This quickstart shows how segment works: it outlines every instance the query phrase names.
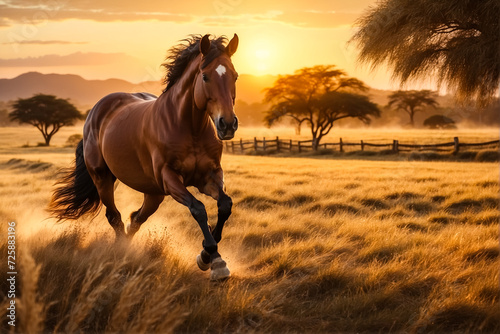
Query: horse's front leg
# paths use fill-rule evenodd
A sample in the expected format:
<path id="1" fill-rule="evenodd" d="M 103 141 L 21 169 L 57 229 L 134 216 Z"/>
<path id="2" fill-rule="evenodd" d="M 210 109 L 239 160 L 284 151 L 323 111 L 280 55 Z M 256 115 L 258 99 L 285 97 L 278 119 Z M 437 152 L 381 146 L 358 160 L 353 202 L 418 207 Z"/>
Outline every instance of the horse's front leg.
<path id="1" fill-rule="evenodd" d="M 205 207 L 202 202 L 198 201 L 185 187 L 180 176 L 168 169 L 166 169 L 163 173 L 165 192 L 171 195 L 178 202 L 188 207 L 192 215 L 199 225 L 202 231 L 204 237 L 203 246 L 204 250 L 203 251 L 205 258 L 201 260 L 200 255 L 197 259 L 198 264 L 202 270 L 207 270 L 210 263 L 211 271 L 211 280 L 219 280 L 224 279 L 230 276 L 230 273 L 225 263 L 220 256 L 217 250 L 217 243 L 208 226 L 208 219 Z M 200 261 L 207 265 L 207 268 L 200 266 Z"/>
<path id="2" fill-rule="evenodd" d="M 225 223 L 231 215 L 232 205 L 232 199 L 224 192 L 222 188 L 219 191 L 219 196 L 217 200 L 218 210 L 218 219 L 216 227 L 213 229 L 212 234 L 216 242 L 219 243 L 222 237 L 222 231 Z"/>
<path id="3" fill-rule="evenodd" d="M 215 178 L 211 179 L 202 191 L 204 193 L 212 197 L 217 200 L 218 210 L 218 218 L 216 226 L 212 231 L 212 235 L 217 244 L 221 241 L 223 228 L 225 223 L 231 215 L 232 201 L 230 197 L 225 193 L 222 178 L 222 171 L 219 173 L 215 174 Z M 223 268 L 219 270 L 222 272 L 228 271 L 226 264 L 220 257 L 215 259 L 206 252 L 206 250 L 202 250 L 201 254 L 197 258 L 197 263 L 201 270 L 208 270 L 211 265 L 212 270 L 212 274 L 214 274 L 214 269 Z"/>

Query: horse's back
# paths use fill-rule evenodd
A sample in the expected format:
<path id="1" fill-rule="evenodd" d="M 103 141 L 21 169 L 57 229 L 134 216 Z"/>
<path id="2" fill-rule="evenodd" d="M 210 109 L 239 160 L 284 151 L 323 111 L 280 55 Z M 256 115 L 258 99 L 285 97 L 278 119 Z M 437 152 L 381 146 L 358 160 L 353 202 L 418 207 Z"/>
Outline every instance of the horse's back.
<path id="1" fill-rule="evenodd" d="M 157 98 L 157 96 L 153 94 L 146 92 L 139 92 L 135 93 L 132 93 L 133 96 L 140 99 L 145 100 L 156 100 Z"/>
<path id="2" fill-rule="evenodd" d="M 87 122 L 97 122 L 115 112 L 121 108 L 128 105 L 139 102 L 151 102 L 156 100 L 158 98 L 154 94 L 142 92 L 140 93 L 133 93 L 115 92 L 117 93 L 112 93 L 105 96 L 98 101 L 91 110 L 87 118 Z"/>

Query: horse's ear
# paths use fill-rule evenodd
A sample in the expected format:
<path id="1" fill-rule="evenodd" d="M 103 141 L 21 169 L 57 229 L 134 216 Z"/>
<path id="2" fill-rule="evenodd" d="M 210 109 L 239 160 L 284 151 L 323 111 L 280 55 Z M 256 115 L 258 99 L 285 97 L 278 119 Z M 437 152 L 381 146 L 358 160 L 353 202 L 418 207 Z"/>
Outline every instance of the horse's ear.
<path id="1" fill-rule="evenodd" d="M 200 42 L 200 51 L 204 57 L 205 56 L 209 53 L 211 43 L 209 39 L 209 35 L 208 34 L 203 36 Z"/>
<path id="2" fill-rule="evenodd" d="M 234 34 L 234 36 L 231 40 L 226 47 L 226 53 L 231 57 L 236 51 L 238 46 L 239 40 L 237 34 Z"/>

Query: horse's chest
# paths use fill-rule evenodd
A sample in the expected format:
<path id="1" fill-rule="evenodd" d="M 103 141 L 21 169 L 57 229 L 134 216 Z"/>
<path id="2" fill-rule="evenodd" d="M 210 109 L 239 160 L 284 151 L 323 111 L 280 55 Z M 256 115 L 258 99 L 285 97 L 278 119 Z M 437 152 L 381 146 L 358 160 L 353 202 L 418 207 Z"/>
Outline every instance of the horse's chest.
<path id="1" fill-rule="evenodd" d="M 201 155 L 191 155 L 179 161 L 177 171 L 183 176 L 186 181 L 190 182 L 199 180 L 204 179 L 206 175 L 210 173 L 217 168 L 215 162 L 211 159 L 205 156 Z"/>

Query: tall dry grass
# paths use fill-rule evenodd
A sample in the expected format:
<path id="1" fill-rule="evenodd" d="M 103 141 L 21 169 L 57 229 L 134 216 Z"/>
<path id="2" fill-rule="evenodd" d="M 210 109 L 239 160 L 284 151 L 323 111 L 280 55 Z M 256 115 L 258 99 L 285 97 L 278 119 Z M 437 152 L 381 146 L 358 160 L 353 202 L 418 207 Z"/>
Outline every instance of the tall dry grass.
<path id="1" fill-rule="evenodd" d="M 296 333 L 301 332 L 494 333 L 500 331 L 498 165 L 490 163 L 343 160 L 225 156 L 223 162 L 227 187 L 234 202 L 233 214 L 226 226 L 220 250 L 233 274 L 230 280 L 218 284 L 210 283 L 207 275 L 196 268 L 195 257 L 201 249 L 202 234 L 187 209 L 168 198 L 138 233 L 131 244 L 114 244 L 112 232 L 102 212 L 96 219 L 54 225 L 44 212 L 58 166 L 71 162 L 71 154 L 45 154 L 40 150 L 33 160 L 11 160 L 10 154 L 0 158 L 1 199 L 0 220 L 18 222 L 18 246 L 20 257 L 18 295 L 19 307 L 17 332 L 118 332 L 122 333 L 157 332 L 243 332 Z M 120 184 L 116 190 L 118 206 L 124 217 L 141 205 L 141 195 Z M 194 192 L 206 204 L 210 221 L 214 223 L 217 216 L 216 202 Z M 0 252 L 6 253 L 5 239 L 1 238 Z M 5 283 L 7 272 L 2 270 L 0 280 Z M 1 308 L 5 309 L 6 296 L 2 295 Z M 3 222 L 0 233 L 6 235 Z"/>

